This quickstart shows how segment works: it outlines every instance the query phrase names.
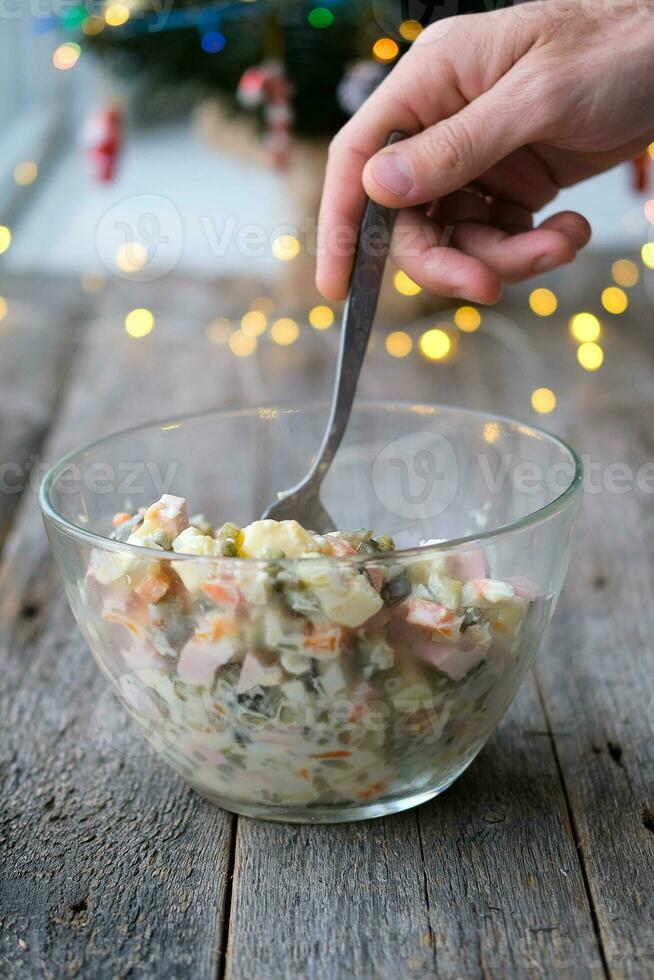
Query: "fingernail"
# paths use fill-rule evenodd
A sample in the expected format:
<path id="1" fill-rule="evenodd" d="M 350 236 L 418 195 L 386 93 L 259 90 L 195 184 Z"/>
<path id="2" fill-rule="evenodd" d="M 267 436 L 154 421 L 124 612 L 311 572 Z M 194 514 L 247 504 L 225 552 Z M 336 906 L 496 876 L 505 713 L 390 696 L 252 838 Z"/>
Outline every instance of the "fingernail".
<path id="1" fill-rule="evenodd" d="M 582 247 L 588 242 L 588 237 L 586 233 L 577 226 L 569 225 L 564 225 L 559 230 L 569 238 L 574 241 L 578 248 Z"/>
<path id="2" fill-rule="evenodd" d="M 543 272 L 550 271 L 557 267 L 560 261 L 554 256 L 549 253 L 538 258 L 534 263 L 534 271 L 539 272 Z"/>
<path id="3" fill-rule="evenodd" d="M 404 195 L 410 192 L 415 184 L 412 164 L 404 155 L 396 152 L 381 153 L 374 158 L 371 165 L 372 173 L 376 181 L 386 189 L 396 195 Z"/>

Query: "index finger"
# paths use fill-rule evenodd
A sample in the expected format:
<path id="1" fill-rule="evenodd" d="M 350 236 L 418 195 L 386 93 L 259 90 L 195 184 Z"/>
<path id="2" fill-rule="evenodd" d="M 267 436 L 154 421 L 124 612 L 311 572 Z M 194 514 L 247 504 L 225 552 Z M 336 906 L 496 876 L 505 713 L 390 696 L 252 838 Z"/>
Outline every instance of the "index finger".
<path id="1" fill-rule="evenodd" d="M 414 107 L 426 101 L 419 97 L 419 90 L 425 87 L 425 73 L 429 74 L 428 83 L 435 93 L 434 99 L 429 100 L 429 122 L 438 117 L 453 114 L 461 107 L 461 97 L 443 77 L 440 85 L 435 84 L 434 69 L 438 64 L 431 51 L 429 59 L 423 58 L 417 44 L 398 64 L 353 117 L 339 132 L 331 143 L 319 215 L 316 283 L 321 293 L 328 299 L 334 301 L 344 299 L 347 293 L 358 229 L 366 200 L 362 182 L 362 174 L 366 163 L 383 145 L 389 134 L 396 129 L 411 135 L 418 133 L 428 122 Z"/>

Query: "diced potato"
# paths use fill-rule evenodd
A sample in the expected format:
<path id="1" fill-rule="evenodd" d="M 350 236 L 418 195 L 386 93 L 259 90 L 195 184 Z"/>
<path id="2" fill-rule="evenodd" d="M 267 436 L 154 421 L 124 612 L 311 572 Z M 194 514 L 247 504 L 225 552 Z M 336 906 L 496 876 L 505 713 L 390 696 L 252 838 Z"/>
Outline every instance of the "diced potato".
<path id="1" fill-rule="evenodd" d="M 463 606 L 476 606 L 482 608 L 488 608 L 496 603 L 514 596 L 515 592 L 513 586 L 506 582 L 500 580 L 486 579 L 474 579 L 464 584 L 462 591 Z"/>
<path id="2" fill-rule="evenodd" d="M 244 528 L 239 543 L 239 556 L 245 558 L 263 558 L 268 550 L 282 550 L 286 558 L 299 558 L 302 554 L 317 550 L 317 539 L 301 526 L 297 521 L 291 520 L 280 521 L 268 520 L 256 521 Z"/>
<path id="3" fill-rule="evenodd" d="M 363 575 L 355 572 L 349 576 L 342 576 L 337 584 L 325 586 L 313 586 L 316 597 L 326 615 L 336 623 L 353 629 L 359 627 L 383 607 L 383 600 Z"/>
<path id="4" fill-rule="evenodd" d="M 429 577 L 428 584 L 429 589 L 432 595 L 436 600 L 449 609 L 458 610 L 461 604 L 462 588 L 461 582 L 455 579 L 448 577 L 437 572 L 432 572 Z"/>

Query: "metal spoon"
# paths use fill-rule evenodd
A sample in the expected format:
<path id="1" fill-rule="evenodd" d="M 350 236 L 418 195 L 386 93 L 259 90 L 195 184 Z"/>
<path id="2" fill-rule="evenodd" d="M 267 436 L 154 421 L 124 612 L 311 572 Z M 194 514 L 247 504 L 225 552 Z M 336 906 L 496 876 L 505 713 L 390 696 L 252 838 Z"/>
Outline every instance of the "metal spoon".
<path id="1" fill-rule="evenodd" d="M 308 473 L 298 484 L 278 494 L 278 500 L 264 512 L 263 519 L 271 518 L 276 520 L 295 519 L 306 528 L 321 534 L 337 529 L 334 521 L 321 503 L 320 488 L 343 438 L 349 419 L 376 309 L 393 227 L 397 211 L 368 200 L 360 228 L 347 301 L 342 322 L 339 356 L 329 419 L 317 456 Z M 386 147 L 407 137 L 403 133 L 393 132 L 386 142 Z"/>

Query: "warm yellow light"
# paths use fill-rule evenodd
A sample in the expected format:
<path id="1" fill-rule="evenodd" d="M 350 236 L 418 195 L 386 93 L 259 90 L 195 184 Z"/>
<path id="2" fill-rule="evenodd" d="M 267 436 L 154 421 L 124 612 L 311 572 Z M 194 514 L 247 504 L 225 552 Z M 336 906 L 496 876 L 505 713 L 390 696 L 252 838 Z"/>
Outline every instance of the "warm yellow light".
<path id="1" fill-rule="evenodd" d="M 599 336 L 601 331 L 600 322 L 596 316 L 587 312 L 580 312 L 572 317 L 569 322 L 570 331 L 575 340 L 581 343 L 596 341 Z"/>
<path id="2" fill-rule="evenodd" d="M 399 269 L 394 275 L 393 280 L 394 286 L 398 293 L 407 296 L 413 296 L 419 294 L 421 291 L 421 287 L 410 278 L 406 273 Z"/>
<path id="3" fill-rule="evenodd" d="M 289 261 L 297 257 L 300 251 L 300 242 L 296 237 L 290 234 L 285 234 L 277 237 L 272 244 L 272 251 L 275 258 L 281 261 Z"/>
<path id="4" fill-rule="evenodd" d="M 261 296 L 256 298 L 250 305 L 250 309 L 256 311 L 263 313 L 267 318 L 271 315 L 274 309 L 274 301 L 271 297 Z"/>
<path id="5" fill-rule="evenodd" d="M 270 331 L 272 340 L 276 343 L 283 346 L 289 345 L 295 342 L 299 335 L 299 328 L 296 322 L 289 318 L 282 318 L 275 321 L 272 326 Z"/>
<path id="6" fill-rule="evenodd" d="M 27 160 L 19 163 L 14 169 L 14 178 L 16 183 L 21 186 L 25 186 L 34 182 L 38 175 L 38 168 L 36 163 Z"/>
<path id="7" fill-rule="evenodd" d="M 533 391 L 531 397 L 531 404 L 533 409 L 540 414 L 547 414 L 552 412 L 556 407 L 557 400 L 553 391 L 545 387 L 540 387 Z"/>
<path id="8" fill-rule="evenodd" d="M 463 306 L 458 308 L 454 316 L 454 320 L 457 327 L 464 332 L 473 332 L 477 330 L 481 323 L 481 316 L 479 312 L 476 308 L 469 306 Z"/>
<path id="9" fill-rule="evenodd" d="M 257 341 L 256 337 L 249 336 L 240 330 L 236 330 L 230 336 L 228 341 L 229 347 L 233 354 L 240 357 L 245 357 L 251 355 L 257 349 Z"/>
<path id="10" fill-rule="evenodd" d="M 654 142 L 653 142 L 649 144 L 648 149 L 649 156 L 654 160 Z"/>
<path id="11" fill-rule="evenodd" d="M 602 365 L 604 358 L 604 353 L 601 347 L 597 344 L 593 342 L 587 342 L 581 344 L 577 351 L 577 358 L 581 366 L 586 370 L 591 371 L 595 371 Z"/>
<path id="12" fill-rule="evenodd" d="M 627 309 L 629 301 L 626 293 L 620 288 L 616 286 L 604 288 L 602 293 L 601 300 L 603 306 L 608 312 L 617 315 L 622 313 Z"/>
<path id="13" fill-rule="evenodd" d="M 105 25 L 105 21 L 100 17 L 96 15 L 89 15 L 83 20 L 82 29 L 83 33 L 88 36 L 93 36 L 101 33 Z"/>
<path id="14" fill-rule="evenodd" d="M 266 331 L 267 323 L 267 318 L 262 312 L 255 310 L 250 310 L 241 318 L 241 328 L 242 332 L 251 337 L 257 337 Z"/>
<path id="15" fill-rule="evenodd" d="M 387 352 L 393 357 L 398 358 L 406 357 L 411 351 L 413 347 L 413 341 L 409 334 L 403 331 L 394 331 L 387 336 L 385 344 Z"/>
<path id="16" fill-rule="evenodd" d="M 147 260 L 148 254 L 147 249 L 139 242 L 133 241 L 129 241 L 118 247 L 114 256 L 114 260 L 118 269 L 127 273 L 136 272 L 143 268 Z"/>
<path id="17" fill-rule="evenodd" d="M 451 341 L 449 335 L 443 330 L 436 327 L 425 332 L 421 337 L 419 342 L 420 350 L 425 357 L 431 360 L 440 360 L 447 356 L 451 348 Z"/>
<path id="18" fill-rule="evenodd" d="M 0 296 L 0 321 L 6 317 L 8 310 L 8 304 L 5 298 Z"/>
<path id="19" fill-rule="evenodd" d="M 642 245 L 641 254 L 642 260 L 647 268 L 654 269 L 654 242 L 649 242 Z"/>
<path id="20" fill-rule="evenodd" d="M 311 309 L 308 316 L 309 322 L 314 329 L 319 330 L 325 330 L 332 326 L 334 319 L 334 314 L 331 308 L 325 305 L 318 305 Z"/>
<path id="21" fill-rule="evenodd" d="M 633 261 L 626 259 L 621 259 L 614 262 L 612 266 L 612 276 L 614 280 L 619 286 L 627 288 L 635 286 L 639 279 L 639 269 Z"/>
<path id="22" fill-rule="evenodd" d="M 537 288 L 530 293 L 529 300 L 529 305 L 533 312 L 539 316 L 544 317 L 550 316 L 556 311 L 558 304 L 556 295 L 550 290 L 546 288 Z"/>
<path id="23" fill-rule="evenodd" d="M 143 308 L 138 308 L 131 311 L 125 318 L 125 328 L 128 334 L 134 338 L 140 338 L 146 336 L 152 331 L 154 324 L 154 317 L 150 310 Z"/>
<path id="24" fill-rule="evenodd" d="M 399 27 L 399 32 L 402 38 L 407 41 L 412 42 L 419 36 L 423 29 L 422 25 L 416 19 L 407 19 L 402 22 Z"/>
<path id="25" fill-rule="evenodd" d="M 0 254 L 4 253 L 11 246 L 12 237 L 10 229 L 6 226 L 0 224 Z"/>
<path id="26" fill-rule="evenodd" d="M 104 16 L 107 25 L 114 27 L 123 25 L 130 17 L 130 8 L 124 4 L 111 4 L 106 10 Z"/>
<path id="27" fill-rule="evenodd" d="M 214 319 L 207 325 L 206 332 L 208 339 L 215 344 L 224 344 L 228 342 L 232 329 L 232 322 L 227 318 L 223 317 L 219 317 Z"/>
<path id="28" fill-rule="evenodd" d="M 485 441 L 489 444 L 494 444 L 500 436 L 500 427 L 498 423 L 494 422 L 488 422 L 484 424 L 483 435 Z"/>
<path id="29" fill-rule="evenodd" d="M 399 48 L 396 42 L 392 38 L 385 37 L 377 40 L 373 45 L 372 52 L 375 58 L 382 62 L 389 62 L 395 59 L 399 52 Z"/>
<path id="30" fill-rule="evenodd" d="M 93 294 L 98 292 L 105 286 L 105 278 L 102 273 L 94 272 L 87 272 L 82 275 L 81 280 L 82 289 L 89 294 Z"/>
<path id="31" fill-rule="evenodd" d="M 67 70 L 73 67 L 77 62 L 81 53 L 80 45 L 74 42 L 64 42 L 55 50 L 52 56 L 53 66 L 59 70 Z"/>

